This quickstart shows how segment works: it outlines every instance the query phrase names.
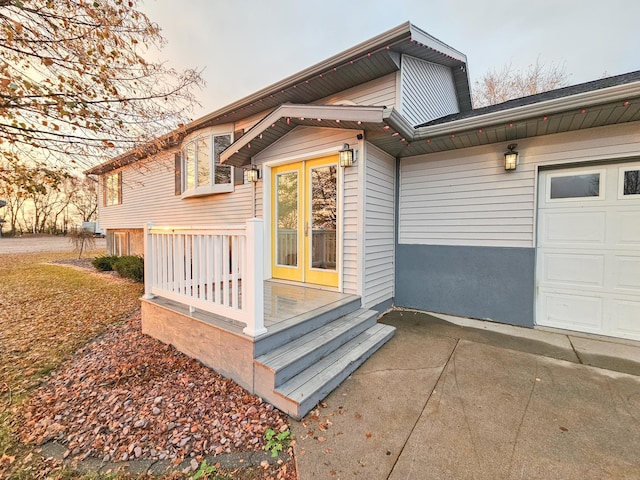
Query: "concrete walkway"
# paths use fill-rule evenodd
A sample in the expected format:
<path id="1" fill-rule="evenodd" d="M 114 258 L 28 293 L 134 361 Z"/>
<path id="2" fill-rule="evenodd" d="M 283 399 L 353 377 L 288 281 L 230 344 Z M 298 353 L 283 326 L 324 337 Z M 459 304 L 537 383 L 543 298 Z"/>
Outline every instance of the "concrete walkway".
<path id="1" fill-rule="evenodd" d="M 635 342 L 609 342 L 479 322 L 457 325 L 422 313 L 393 311 L 381 320 L 397 327 L 397 335 L 326 399 L 326 404 L 292 426 L 296 439 L 295 450 L 300 479 L 546 479 L 640 479 L 640 377 L 580 364 L 587 362 L 640 375 L 640 347 Z"/>

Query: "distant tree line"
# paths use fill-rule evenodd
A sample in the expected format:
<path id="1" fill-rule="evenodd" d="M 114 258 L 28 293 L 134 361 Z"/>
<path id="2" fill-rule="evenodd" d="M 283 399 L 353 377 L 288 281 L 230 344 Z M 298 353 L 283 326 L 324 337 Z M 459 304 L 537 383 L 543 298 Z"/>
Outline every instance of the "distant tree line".
<path id="1" fill-rule="evenodd" d="M 0 179 L 0 198 L 7 203 L 0 211 L 0 218 L 5 219 L 2 228 L 2 236 L 30 233 L 65 234 L 85 221 L 92 221 L 96 219 L 97 209 L 97 184 L 92 178 L 72 176 L 56 169 L 31 168 L 20 166 L 12 170 L 13 179 Z"/>

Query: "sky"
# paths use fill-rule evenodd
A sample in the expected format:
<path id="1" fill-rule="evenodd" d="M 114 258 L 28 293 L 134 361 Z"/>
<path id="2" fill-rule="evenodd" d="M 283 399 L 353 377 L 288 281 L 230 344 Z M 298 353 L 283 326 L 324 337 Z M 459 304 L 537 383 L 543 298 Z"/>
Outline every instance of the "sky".
<path id="1" fill-rule="evenodd" d="M 195 68 L 201 71 L 207 85 L 197 96 L 202 106 L 194 111 L 192 117 L 197 118 L 207 114 L 383 32 L 408 21 L 466 55 L 471 84 L 492 69 L 500 70 L 509 62 L 514 69 L 524 70 L 538 59 L 545 64 L 564 65 L 571 85 L 640 69 L 640 0 L 634 0 L 446 0 L 181 0 L 145 0 L 139 8 L 161 27 L 167 43 L 159 56 L 176 69 Z"/>

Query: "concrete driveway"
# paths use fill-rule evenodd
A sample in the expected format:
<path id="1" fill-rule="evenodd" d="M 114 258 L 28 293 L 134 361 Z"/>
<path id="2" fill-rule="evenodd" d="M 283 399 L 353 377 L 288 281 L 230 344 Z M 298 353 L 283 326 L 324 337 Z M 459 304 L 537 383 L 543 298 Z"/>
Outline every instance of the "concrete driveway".
<path id="1" fill-rule="evenodd" d="M 396 336 L 326 399 L 326 404 L 292 427 L 297 440 L 295 450 L 301 480 L 320 478 L 354 479 L 640 479 L 640 377 L 581 364 L 581 356 L 566 336 L 528 330 L 521 336 L 455 325 L 421 313 L 396 311 L 385 316 L 381 321 L 397 326 Z M 623 351 L 632 359 L 622 363 L 623 369 L 634 371 L 640 364 L 633 361 L 640 348 L 632 342 L 611 344 L 610 351 Z M 596 355 L 603 363 L 608 355 Z"/>

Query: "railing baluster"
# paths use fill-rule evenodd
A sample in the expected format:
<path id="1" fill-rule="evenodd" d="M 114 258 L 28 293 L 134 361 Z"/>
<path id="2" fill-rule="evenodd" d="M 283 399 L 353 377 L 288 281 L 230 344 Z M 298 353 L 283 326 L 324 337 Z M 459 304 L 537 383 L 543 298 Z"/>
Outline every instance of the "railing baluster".
<path id="1" fill-rule="evenodd" d="M 265 332 L 263 316 L 263 233 L 262 220 L 252 219 L 245 226 L 199 227 L 159 227 L 148 224 L 145 228 L 145 298 L 150 299 L 157 295 L 186 304 L 191 312 L 197 308 L 244 322 L 248 326 L 243 330 L 247 335 L 256 336 Z"/>
<path id="2" fill-rule="evenodd" d="M 230 237 L 231 241 L 231 283 L 232 281 L 231 290 L 231 307 L 238 310 L 238 263 L 239 253 L 238 236 L 234 235 L 235 236 Z"/>

